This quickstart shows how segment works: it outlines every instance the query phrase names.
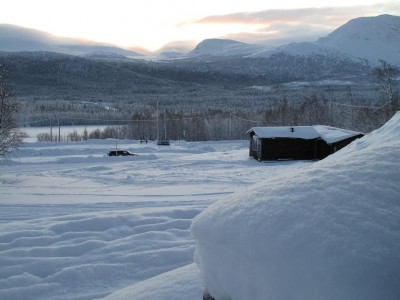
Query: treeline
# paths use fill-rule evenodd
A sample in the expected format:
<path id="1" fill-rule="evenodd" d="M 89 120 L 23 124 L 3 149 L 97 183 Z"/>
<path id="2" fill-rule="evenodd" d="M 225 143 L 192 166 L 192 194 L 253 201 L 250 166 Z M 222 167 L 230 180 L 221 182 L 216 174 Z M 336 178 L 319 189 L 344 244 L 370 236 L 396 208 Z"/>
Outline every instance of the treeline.
<path id="1" fill-rule="evenodd" d="M 365 132 L 379 127 L 398 106 L 393 94 L 390 100 L 381 95 L 382 88 L 373 78 L 371 68 L 365 64 L 345 60 L 337 61 L 325 56 L 295 57 L 284 54 L 273 56 L 271 60 L 257 59 L 231 59 L 209 62 L 186 62 L 162 63 L 128 60 L 101 60 L 50 53 L 0 53 L 0 57 L 9 69 L 10 78 L 14 83 L 15 94 L 22 102 L 21 126 L 107 125 L 119 125 L 117 134 L 111 129 L 94 136 L 102 138 L 157 139 L 161 132 L 171 139 L 200 140 L 239 139 L 246 138 L 245 131 L 254 126 L 275 126 L 323 124 Z M 341 81 L 313 82 L 292 84 L 288 81 L 335 78 L 339 73 L 339 78 L 349 78 L 354 75 L 351 82 Z"/>
<path id="2" fill-rule="evenodd" d="M 239 117 L 259 120 L 259 116 L 271 109 L 276 109 L 286 103 L 291 107 L 295 108 L 309 99 L 313 97 L 321 101 L 328 101 L 358 105 L 375 106 L 379 98 L 378 87 L 373 84 L 369 85 L 338 85 L 316 86 L 290 87 L 284 85 L 268 86 L 258 86 L 246 87 L 228 90 L 218 90 L 202 88 L 188 93 L 181 91 L 180 95 L 170 97 L 164 96 L 149 95 L 140 97 L 133 95 L 130 101 L 121 101 L 109 99 L 109 101 L 75 101 L 42 99 L 36 98 L 23 105 L 23 113 L 20 120 L 21 126 L 49 126 L 49 119 L 53 119 L 53 124 L 59 121 L 63 125 L 106 125 L 110 124 L 121 125 L 126 124 L 130 119 L 141 120 L 143 115 L 151 119 L 156 119 L 157 105 L 161 111 L 167 108 L 167 113 L 175 118 L 181 118 L 214 115 L 214 112 L 220 111 L 233 114 Z"/>
<path id="3" fill-rule="evenodd" d="M 246 132 L 252 127 L 261 126 L 279 126 L 326 125 L 367 133 L 381 126 L 393 116 L 395 112 L 400 110 L 400 103 L 398 93 L 394 102 L 382 102 L 372 106 L 362 106 L 354 104 L 338 103 L 313 95 L 298 104 L 284 100 L 269 108 L 256 113 L 250 112 L 241 112 L 231 113 L 220 110 L 216 111 L 208 111 L 207 115 L 201 113 L 186 115 L 166 109 L 157 114 L 153 112 L 137 113 L 124 125 L 115 125 L 89 132 L 85 130 L 82 135 L 75 131 L 61 138 L 56 135 L 42 134 L 38 137 L 38 141 L 78 141 L 90 139 L 104 139 L 111 138 L 116 139 L 151 140 L 164 139 L 194 141 L 248 139 Z"/>
<path id="4" fill-rule="evenodd" d="M 371 72 L 371 67 L 367 61 L 361 59 L 356 60 L 336 55 L 326 54 L 304 55 L 305 56 L 291 55 L 285 52 L 279 52 L 265 58 L 236 57 L 212 58 L 207 61 L 203 60 L 183 59 L 171 62 L 171 64 L 183 69 L 194 70 L 198 72 L 217 72 L 221 74 L 235 74 L 235 76 L 240 76 L 252 74 L 252 78 L 263 78 L 265 82 L 276 84 L 293 81 L 318 80 L 338 78 L 362 77 Z"/>
<path id="5" fill-rule="evenodd" d="M 199 72 L 178 68 L 174 66 L 139 60 L 115 60 L 95 59 L 45 52 L 27 52 L 23 53 L 0 53 L 0 59 L 9 71 L 10 80 L 15 84 L 17 95 L 22 98 L 28 97 L 48 97 L 52 99 L 79 101 L 84 100 L 130 100 L 133 95 L 175 95 L 177 90 L 187 92 L 199 89 L 200 85 L 213 86 L 222 86 L 229 82 L 229 86 L 242 85 L 251 79 L 254 83 L 253 76 L 240 76 L 208 72 Z"/>
<path id="6" fill-rule="evenodd" d="M 199 61 L 149 62 L 137 60 L 103 60 L 43 52 L 27 52 L 25 53 L 0 53 L 0 58 L 9 70 L 10 79 L 14 84 L 15 95 L 23 102 L 24 112 L 24 124 L 28 125 L 33 122 L 37 125 L 44 125 L 50 115 L 62 115 L 63 125 L 82 125 L 90 123 L 69 121 L 65 116 L 69 116 L 89 120 L 97 118 L 102 120 L 126 119 L 127 114 L 133 114 L 150 108 L 154 109 L 159 101 L 161 106 L 170 107 L 185 111 L 196 110 L 205 113 L 210 109 L 227 109 L 238 111 L 246 111 L 250 110 L 258 112 L 285 98 L 290 102 L 299 102 L 312 93 L 320 93 L 329 90 L 333 98 L 340 99 L 346 92 L 346 86 L 336 85 L 307 87 L 301 90 L 288 87 L 284 84 L 294 80 L 318 80 L 337 77 L 355 80 L 363 79 L 372 72 L 369 66 L 351 61 L 333 61 L 328 57 L 298 57 L 282 54 L 277 54 L 268 59 L 247 59 L 233 58 L 209 62 Z M 360 100 L 366 102 L 373 101 L 374 87 L 358 85 L 355 81 L 352 88 L 356 102 Z M 254 86 L 268 89 L 256 89 Z"/>

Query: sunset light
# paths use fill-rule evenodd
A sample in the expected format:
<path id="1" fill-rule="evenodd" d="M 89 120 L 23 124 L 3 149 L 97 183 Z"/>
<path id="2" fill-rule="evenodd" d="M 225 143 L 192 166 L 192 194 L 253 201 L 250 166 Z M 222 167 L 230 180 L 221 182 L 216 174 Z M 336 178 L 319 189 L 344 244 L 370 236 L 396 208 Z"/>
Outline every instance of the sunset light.
<path id="1" fill-rule="evenodd" d="M 0 299 L 41 300 L 400 300 L 400 0 L 279 0 L 0 0 Z"/>
<path id="2" fill-rule="evenodd" d="M 239 0 L 231 1 L 226 0 L 218 1 L 185 1 L 181 0 L 163 1 L 156 0 L 142 1 L 114 0 L 59 1 L 43 0 L 34 1 L 22 0 L 3 0 L 0 15 L 0 23 L 17 25 L 40 30 L 60 36 L 79 38 L 118 45 L 125 47 L 140 47 L 154 51 L 171 42 L 177 41 L 198 42 L 206 38 L 220 38 L 232 36 L 247 41 L 251 40 L 251 36 L 256 36 L 255 40 L 263 42 L 268 41 L 268 33 L 264 39 L 259 35 L 263 28 L 271 27 L 270 31 L 280 34 L 282 39 L 286 33 L 282 28 L 297 26 L 302 27 L 312 25 L 314 29 L 313 35 L 318 36 L 342 24 L 352 18 L 367 15 L 376 15 L 384 13 L 399 14 L 400 8 L 397 1 L 361 1 L 357 0 L 347 1 L 337 1 L 333 4 L 326 5 L 319 1 L 279 1 L 279 3 L 270 3 L 263 1 L 243 1 Z"/>

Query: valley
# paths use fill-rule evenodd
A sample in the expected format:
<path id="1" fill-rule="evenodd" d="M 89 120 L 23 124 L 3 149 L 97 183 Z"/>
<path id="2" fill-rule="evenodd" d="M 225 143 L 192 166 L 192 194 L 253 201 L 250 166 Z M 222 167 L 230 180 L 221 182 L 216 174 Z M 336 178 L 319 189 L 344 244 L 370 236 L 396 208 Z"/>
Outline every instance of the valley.
<path id="1" fill-rule="evenodd" d="M 204 140 L 212 139 L 245 138 L 245 131 L 255 125 L 290 125 L 323 124 L 365 132 L 370 131 L 382 125 L 399 107 L 399 101 L 390 105 L 390 112 L 383 108 L 388 102 L 385 88 L 373 74 L 381 59 L 397 66 L 398 57 L 394 54 L 398 48 L 399 20 L 397 16 L 383 15 L 376 17 L 354 19 L 328 35 L 314 42 L 292 43 L 273 48 L 267 46 L 222 39 L 206 39 L 190 52 L 169 58 L 161 54 L 157 57 L 150 57 L 107 46 L 83 44 L 79 46 L 71 41 L 54 40 L 42 33 L 20 29 L 20 52 L 12 48 L 4 27 L 0 27 L 0 60 L 9 71 L 9 78 L 13 85 L 16 97 L 22 102 L 21 127 L 48 126 L 55 122 L 65 125 L 122 125 L 130 127 L 131 134 L 124 137 L 139 139 L 145 135 L 149 139 L 156 139 L 156 121 L 158 117 L 166 120 L 168 135 L 175 139 Z M 398 90 L 399 80 L 396 76 L 391 83 L 394 90 Z M 193 127 L 200 128 L 201 133 L 187 134 Z M 68 49 L 79 49 L 79 54 Z M 387 45 L 382 52 L 382 44 Z"/>

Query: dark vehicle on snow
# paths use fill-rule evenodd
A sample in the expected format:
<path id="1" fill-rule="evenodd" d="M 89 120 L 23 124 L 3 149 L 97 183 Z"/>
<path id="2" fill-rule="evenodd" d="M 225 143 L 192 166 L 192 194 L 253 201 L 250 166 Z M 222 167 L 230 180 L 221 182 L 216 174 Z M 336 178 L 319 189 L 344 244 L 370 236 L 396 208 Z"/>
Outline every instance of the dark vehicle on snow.
<path id="1" fill-rule="evenodd" d="M 133 156 L 138 155 L 133 153 L 132 153 L 126 150 L 111 150 L 110 152 L 109 150 L 108 156 Z"/>

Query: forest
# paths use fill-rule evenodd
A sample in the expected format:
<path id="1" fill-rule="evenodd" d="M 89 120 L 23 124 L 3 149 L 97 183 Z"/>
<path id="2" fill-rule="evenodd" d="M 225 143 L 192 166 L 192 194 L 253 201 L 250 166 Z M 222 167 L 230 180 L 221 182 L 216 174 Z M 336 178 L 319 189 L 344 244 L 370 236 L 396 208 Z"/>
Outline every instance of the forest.
<path id="1" fill-rule="evenodd" d="M 155 140 L 161 135 L 173 140 L 182 139 L 192 141 L 234 139 L 246 139 L 246 131 L 254 126 L 287 126 L 323 124 L 363 132 L 368 132 L 382 125 L 399 107 L 397 68 L 389 79 L 384 76 L 378 79 L 371 66 L 346 64 L 334 68 L 301 60 L 295 57 L 275 58 L 277 65 L 272 65 L 270 60 L 241 61 L 243 60 L 199 62 L 193 61 L 164 62 L 124 59 L 97 59 L 43 52 L 9 53 L 0 53 L 0 59 L 9 71 L 9 75 L 17 98 L 23 103 L 20 121 L 21 127 L 59 125 L 110 125 L 106 130 L 68 137 L 72 140 L 92 138 L 109 138 Z M 247 71 L 243 71 L 243 66 L 247 66 Z M 333 61 L 329 66 L 335 66 Z"/>

